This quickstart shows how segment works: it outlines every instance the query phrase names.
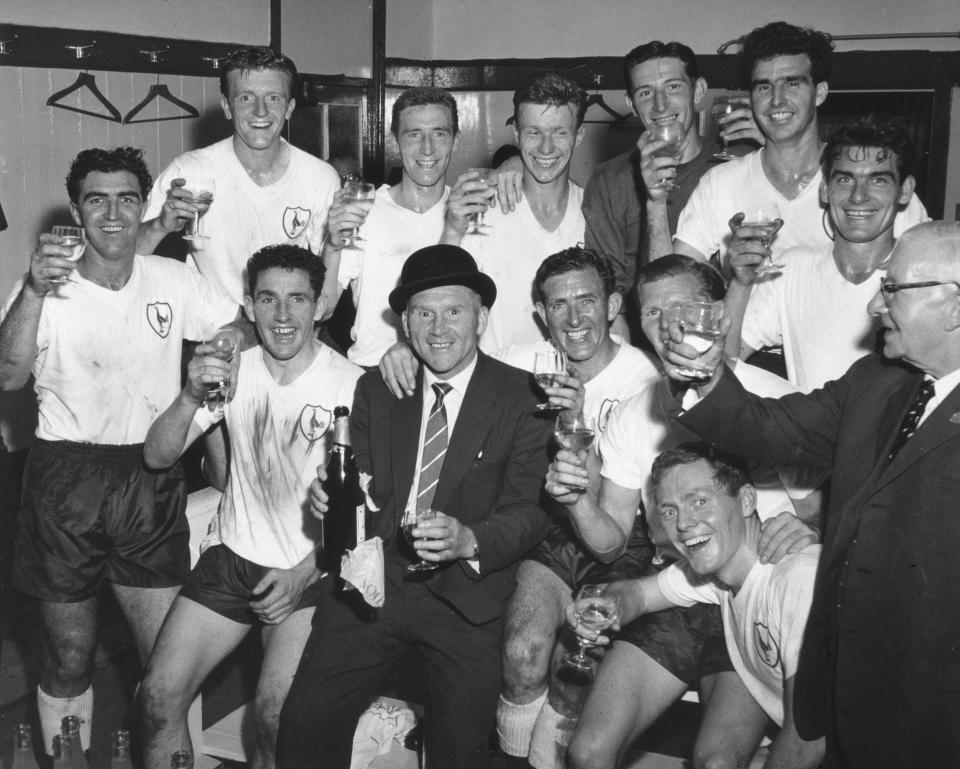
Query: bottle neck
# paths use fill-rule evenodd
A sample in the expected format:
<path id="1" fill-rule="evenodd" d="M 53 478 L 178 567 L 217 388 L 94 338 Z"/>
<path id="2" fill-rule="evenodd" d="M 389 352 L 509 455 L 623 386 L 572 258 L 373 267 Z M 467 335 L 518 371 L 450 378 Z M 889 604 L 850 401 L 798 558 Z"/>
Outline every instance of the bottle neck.
<path id="1" fill-rule="evenodd" d="M 349 417 L 345 416 L 336 418 L 334 424 L 334 443 L 347 447 L 351 446 L 349 427 Z"/>

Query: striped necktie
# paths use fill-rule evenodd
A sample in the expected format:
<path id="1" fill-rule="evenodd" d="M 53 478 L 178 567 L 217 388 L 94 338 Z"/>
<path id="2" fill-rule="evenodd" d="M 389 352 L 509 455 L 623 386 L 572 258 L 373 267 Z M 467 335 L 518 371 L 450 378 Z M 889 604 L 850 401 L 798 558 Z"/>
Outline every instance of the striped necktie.
<path id="1" fill-rule="evenodd" d="M 917 429 L 921 418 L 928 403 L 934 394 L 934 384 L 932 380 L 926 378 L 921 385 L 914 402 L 904 416 L 894 443 L 887 459 L 892 460 L 907 441 L 913 436 Z"/>
<path id="2" fill-rule="evenodd" d="M 442 382 L 431 385 L 437 397 L 430 412 L 425 429 L 416 507 L 417 511 L 431 508 L 448 444 L 446 408 L 443 403 L 444 397 L 452 388 L 448 383 Z"/>

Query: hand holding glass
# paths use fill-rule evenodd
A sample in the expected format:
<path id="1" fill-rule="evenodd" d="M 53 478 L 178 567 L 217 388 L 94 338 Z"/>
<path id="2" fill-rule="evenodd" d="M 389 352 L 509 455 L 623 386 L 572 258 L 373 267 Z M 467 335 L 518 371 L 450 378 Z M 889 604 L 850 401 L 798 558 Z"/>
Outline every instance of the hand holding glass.
<path id="1" fill-rule="evenodd" d="M 497 170 L 488 168 L 470 168 L 469 171 L 477 174 L 477 176 L 473 181 L 481 182 L 487 186 L 486 197 L 488 200 L 494 197 L 497 191 Z M 476 213 L 471 214 L 468 225 L 467 234 L 486 235 L 481 229 L 489 229 L 490 225 L 485 222 L 485 209 Z"/>
<path id="2" fill-rule="evenodd" d="M 654 157 L 673 157 L 679 161 L 680 149 L 685 138 L 685 134 L 682 126 L 679 122 L 675 121 L 664 125 L 653 124 L 649 130 L 652 140 L 668 142 L 663 146 L 652 153 Z M 660 178 L 655 186 L 664 189 L 676 189 L 676 184 L 668 178 Z"/>
<path id="3" fill-rule="evenodd" d="M 209 343 L 214 349 L 210 354 L 227 362 L 231 361 L 236 350 L 236 341 L 234 333 L 230 331 L 221 331 Z M 210 387 L 206 401 L 208 409 L 212 411 L 223 407 L 226 401 L 230 386 L 230 377 L 221 377 L 218 383 Z"/>
<path id="4" fill-rule="evenodd" d="M 73 226 L 57 226 L 52 227 L 52 234 L 60 239 L 57 245 L 69 248 L 74 252 L 67 259 L 75 263 L 78 262 L 84 251 L 86 246 L 85 230 L 81 227 Z M 74 281 L 64 274 L 64 276 L 51 279 L 50 282 L 60 284 Z"/>
<path id="5" fill-rule="evenodd" d="M 711 348 L 719 335 L 722 312 L 716 304 L 709 302 L 687 302 L 680 305 L 678 321 L 684 335 L 683 342 L 697 350 L 698 354 L 702 354 Z M 704 379 L 712 376 L 713 371 L 701 370 L 678 367 L 677 371 L 687 376 Z"/>
<path id="6" fill-rule="evenodd" d="M 619 618 L 619 600 L 617 596 L 606 593 L 606 585 L 584 585 L 580 590 L 575 601 L 574 608 L 577 624 L 597 633 L 610 628 Z M 576 653 L 566 655 L 562 660 L 563 664 L 585 674 L 591 673 L 596 663 L 586 655 L 586 649 L 595 644 L 578 635 L 579 648 Z"/>
<path id="7" fill-rule="evenodd" d="M 730 94 L 716 96 L 711 106 L 710 113 L 717 130 L 717 139 L 721 147 L 720 151 L 711 155 L 711 159 L 716 161 L 725 162 L 736 158 L 736 155 L 729 152 L 726 142 L 722 135 L 725 126 L 720 124 L 719 119 L 724 116 L 730 114 L 741 106 L 741 98 Z"/>
<path id="8" fill-rule="evenodd" d="M 185 181 L 184 189 L 190 194 L 189 202 L 197 206 L 204 206 L 203 212 L 199 210 L 194 213 L 191 223 L 188 227 L 188 231 L 184 236 L 185 240 L 195 241 L 208 239 L 209 236 L 202 234 L 201 219 L 204 212 L 209 209 L 214 197 L 216 184 L 213 178 L 187 177 Z"/>
<path id="9" fill-rule="evenodd" d="M 769 249 L 772 240 L 778 229 L 777 221 L 780 216 L 779 207 L 774 203 L 770 202 L 751 207 L 744 211 L 744 218 L 740 228 L 749 228 L 758 231 L 761 244 Z M 755 270 L 758 275 L 781 271 L 783 265 L 773 263 L 772 257 L 768 256 Z"/>
<path id="10" fill-rule="evenodd" d="M 401 524 L 404 535 L 411 547 L 415 549 L 416 538 L 413 534 L 413 529 L 425 521 L 437 519 L 440 515 L 438 511 L 428 508 L 423 510 L 413 511 L 406 511 Z M 405 569 L 409 572 L 414 573 L 428 572 L 438 568 L 440 564 L 433 562 L 429 562 L 421 558 L 418 563 L 408 565 Z"/>
<path id="11" fill-rule="evenodd" d="M 555 386 L 555 376 L 566 374 L 567 361 L 565 353 L 561 349 L 553 348 L 549 351 L 535 353 L 534 376 L 538 384 L 543 388 Z M 539 404 L 534 408 L 538 411 L 552 411 L 561 410 L 562 406 L 549 401 Z"/>
<path id="12" fill-rule="evenodd" d="M 343 187 L 343 195 L 342 200 L 346 202 L 371 202 L 375 200 L 376 189 L 374 184 L 360 181 L 347 181 Z M 363 242 L 364 238 L 360 234 L 360 227 L 359 224 L 353 231 L 352 235 L 345 239 L 344 249 L 359 250 L 355 242 Z"/>

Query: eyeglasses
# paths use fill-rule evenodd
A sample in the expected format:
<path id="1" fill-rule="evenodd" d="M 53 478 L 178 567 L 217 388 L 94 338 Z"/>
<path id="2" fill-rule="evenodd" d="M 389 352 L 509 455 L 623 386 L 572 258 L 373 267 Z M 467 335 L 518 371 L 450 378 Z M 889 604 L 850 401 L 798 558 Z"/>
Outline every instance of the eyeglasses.
<path id="1" fill-rule="evenodd" d="M 883 281 L 880 286 L 880 292 L 884 300 L 885 304 L 889 304 L 893 295 L 902 290 L 930 287 L 942 285 L 952 285 L 960 289 L 960 282 L 949 280 L 951 281 L 927 281 L 907 283 L 897 283 L 890 281 Z"/>

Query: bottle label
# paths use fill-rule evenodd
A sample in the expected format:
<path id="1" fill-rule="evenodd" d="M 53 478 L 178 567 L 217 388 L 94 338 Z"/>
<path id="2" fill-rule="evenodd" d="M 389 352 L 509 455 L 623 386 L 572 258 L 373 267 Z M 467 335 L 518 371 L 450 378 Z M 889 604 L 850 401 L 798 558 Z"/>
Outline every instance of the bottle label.
<path id="1" fill-rule="evenodd" d="M 366 512 L 366 508 L 365 504 L 360 504 L 355 508 L 356 530 L 356 541 L 357 545 L 366 540 L 366 527 L 365 522 Z"/>

